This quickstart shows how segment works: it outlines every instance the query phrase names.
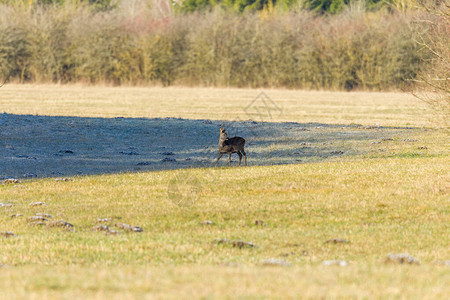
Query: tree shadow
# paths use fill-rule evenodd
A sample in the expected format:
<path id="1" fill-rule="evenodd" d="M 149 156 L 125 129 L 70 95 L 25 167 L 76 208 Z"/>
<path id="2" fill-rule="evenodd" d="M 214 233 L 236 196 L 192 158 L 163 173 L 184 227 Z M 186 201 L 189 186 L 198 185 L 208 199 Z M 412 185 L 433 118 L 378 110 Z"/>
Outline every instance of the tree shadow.
<path id="1" fill-rule="evenodd" d="M 212 167 L 217 156 L 218 149 L 219 127 L 226 126 L 229 136 L 239 135 L 245 138 L 249 165 L 269 165 L 324 161 L 343 156 L 358 155 L 372 151 L 384 140 L 389 140 L 411 130 L 411 128 L 391 128 L 313 123 L 301 123 L 289 122 L 279 123 L 244 121 L 235 122 L 170 118 L 97 118 L 50 116 L 19 115 L 0 113 L 0 179 L 10 178 L 57 177 L 90 174 L 100 174 L 186 168 Z M 227 166 L 227 158 L 222 158 L 219 166 Z M 233 155 L 233 165 L 237 165 L 237 155 Z"/>

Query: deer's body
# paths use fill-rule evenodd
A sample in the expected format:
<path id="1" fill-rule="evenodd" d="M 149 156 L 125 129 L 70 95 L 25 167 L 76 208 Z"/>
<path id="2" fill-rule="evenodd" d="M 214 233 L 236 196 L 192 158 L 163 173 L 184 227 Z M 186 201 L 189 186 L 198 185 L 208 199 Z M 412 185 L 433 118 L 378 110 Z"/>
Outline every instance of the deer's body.
<path id="1" fill-rule="evenodd" d="M 239 166 L 240 166 L 242 158 L 243 155 L 244 157 L 244 162 L 246 167 L 247 165 L 246 154 L 244 150 L 245 143 L 245 139 L 241 137 L 236 137 L 228 138 L 225 129 L 220 128 L 219 149 L 219 154 L 216 162 L 216 166 L 219 160 L 225 153 L 229 154 L 229 163 L 231 166 L 231 154 L 236 152 L 239 156 Z"/>

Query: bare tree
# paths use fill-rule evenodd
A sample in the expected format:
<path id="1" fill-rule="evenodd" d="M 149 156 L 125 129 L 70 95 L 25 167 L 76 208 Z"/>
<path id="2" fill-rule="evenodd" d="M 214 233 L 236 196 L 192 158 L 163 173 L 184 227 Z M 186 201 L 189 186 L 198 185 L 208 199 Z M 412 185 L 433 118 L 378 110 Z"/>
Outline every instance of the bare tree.
<path id="1" fill-rule="evenodd" d="M 445 127 L 448 127 L 450 120 L 450 0 L 432 1 L 428 1 L 422 0 L 418 6 L 426 12 L 421 16 L 418 23 L 423 31 L 418 34 L 417 43 L 421 46 L 421 50 L 426 52 L 426 68 L 420 73 L 415 81 L 417 84 L 414 94 L 421 99 L 429 104 L 435 109 L 438 120 L 442 122 Z"/>

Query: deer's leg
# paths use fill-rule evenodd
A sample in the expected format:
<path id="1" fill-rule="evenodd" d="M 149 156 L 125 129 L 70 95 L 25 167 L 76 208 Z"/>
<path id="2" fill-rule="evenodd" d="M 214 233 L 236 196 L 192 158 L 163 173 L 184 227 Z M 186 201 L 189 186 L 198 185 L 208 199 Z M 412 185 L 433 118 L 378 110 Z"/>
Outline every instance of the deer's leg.
<path id="1" fill-rule="evenodd" d="M 218 157 L 216 161 L 215 166 L 217 166 L 219 160 L 223 155 L 223 153 L 219 153 Z"/>
<path id="2" fill-rule="evenodd" d="M 229 166 L 231 166 L 231 152 L 229 152 Z"/>
<path id="3" fill-rule="evenodd" d="M 238 166 L 240 166 L 241 165 L 242 155 L 241 151 L 238 151 L 237 153 L 239 156 L 239 161 Z"/>
<path id="4" fill-rule="evenodd" d="M 247 165 L 247 160 L 246 153 L 247 152 L 243 151 L 242 152 L 244 156 L 244 161 L 246 167 Z"/>

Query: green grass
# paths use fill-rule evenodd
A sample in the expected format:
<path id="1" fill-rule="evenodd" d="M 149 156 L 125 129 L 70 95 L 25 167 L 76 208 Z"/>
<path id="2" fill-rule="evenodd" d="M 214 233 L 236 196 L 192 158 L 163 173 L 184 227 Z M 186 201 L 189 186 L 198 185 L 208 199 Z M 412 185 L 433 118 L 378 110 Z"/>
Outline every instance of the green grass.
<path id="1" fill-rule="evenodd" d="M 149 287 L 153 273 L 159 274 L 168 287 L 174 288 L 178 279 L 183 290 L 166 290 L 170 296 L 179 297 L 185 289 L 208 286 L 207 293 L 196 291 L 197 296 L 234 296 L 233 289 L 216 290 L 224 287 L 211 279 L 199 283 L 194 275 L 224 273 L 218 276 L 217 281 L 235 281 L 234 276 L 255 279 L 247 282 L 249 291 L 239 296 L 284 296 L 285 291 L 272 282 L 272 276 L 288 276 L 280 279 L 279 286 L 288 288 L 296 276 L 310 270 L 313 278 L 298 279 L 300 286 L 307 284 L 312 296 L 351 296 L 364 297 L 363 288 L 368 281 L 379 287 L 392 284 L 391 279 L 398 274 L 399 292 L 378 291 L 374 296 L 395 295 L 426 296 L 431 289 L 436 297 L 443 296 L 448 289 L 444 284 L 450 277 L 449 267 L 435 265 L 436 261 L 449 259 L 449 240 L 448 157 L 430 158 L 407 158 L 357 159 L 352 161 L 283 166 L 181 170 L 146 173 L 78 177 L 70 182 L 57 182 L 51 179 L 28 181 L 22 185 L 1 185 L 0 189 L 2 202 L 14 203 L 13 207 L 1 208 L 0 229 L 14 231 L 19 237 L 2 239 L 1 262 L 7 265 L 3 270 L 9 281 L 23 272 L 26 278 L 12 284 L 18 289 L 23 284 L 31 287 L 32 294 L 47 291 L 52 295 L 62 295 L 83 289 L 87 296 L 99 295 L 105 297 L 112 293 L 137 297 L 159 291 Z M 98 218 L 121 217 L 116 221 L 144 227 L 144 233 L 126 233 L 114 237 L 92 230 Z M 28 224 L 26 218 L 38 212 L 49 213 L 53 219 L 63 219 L 75 225 L 74 233 L 59 228 L 37 227 Z M 422 266 L 394 266 L 383 264 L 386 254 L 408 252 L 421 261 Z M 240 249 L 227 244 L 217 244 L 214 240 L 223 238 L 253 242 L 257 247 Z M 263 262 L 270 258 L 277 258 L 292 263 L 292 267 L 263 268 Z M 342 259 L 351 265 L 344 270 L 334 267 L 325 268 L 321 263 L 330 259 Z M 169 182 L 177 184 L 179 200 L 168 194 Z M 347 244 L 323 244 L 331 238 L 343 238 L 351 242 Z M 117 281 L 126 276 L 131 281 L 120 285 L 100 283 L 104 280 Z M 418 284 L 405 293 L 400 292 L 405 280 Z M 44 201 L 46 206 L 30 207 L 29 202 Z M 67 274 L 67 270 L 86 273 L 89 277 Z M 212 226 L 198 225 L 205 220 L 214 221 Z M 262 220 L 266 226 L 255 226 L 255 220 Z M 321 290 L 322 285 L 334 288 L 327 292 Z M 10 218 L 14 213 L 22 213 L 23 217 Z M 190 194 L 192 182 L 198 187 Z M 269 285 L 271 292 L 258 284 Z M 287 293 L 293 296 L 298 287 Z M 35 271 L 41 268 L 46 270 L 43 274 Z M 88 270 L 99 267 L 99 271 Z M 174 204 L 181 199 L 181 205 Z"/>
<path id="2" fill-rule="evenodd" d="M 364 147 L 364 155 L 336 157 L 324 162 L 289 165 L 194 169 L 73 177 L 73 181 L 61 182 L 50 178 L 27 180 L 19 184 L 0 184 L 0 202 L 14 205 L 0 208 L 0 231 L 13 231 L 18 237 L 0 237 L 0 291 L 0 299 L 87 299 L 112 299 L 251 298 L 357 298 L 446 299 L 449 292 L 450 268 L 435 262 L 450 260 L 450 175 L 448 130 L 417 129 L 374 144 L 356 141 L 350 147 L 357 149 Z M 409 122 L 418 126 L 426 122 L 421 108 L 415 109 L 407 101 L 391 103 L 391 98 L 373 94 L 373 106 L 367 105 L 368 115 L 379 105 L 406 107 L 395 120 L 395 112 L 375 114 L 376 118 L 397 125 Z M 67 115 L 75 105 L 64 92 L 57 107 L 39 106 L 39 101 L 27 90 L 21 101 L 1 101 L 0 110 L 11 112 L 14 105 L 24 108 L 23 113 L 36 112 Z M 175 105 L 165 112 L 156 111 L 156 115 L 177 114 L 188 118 L 190 103 L 196 103 L 196 96 L 187 97 L 185 89 L 168 89 L 170 101 L 156 101 L 152 108 Z M 301 111 L 314 113 L 307 102 L 288 102 L 294 91 L 273 91 L 289 109 L 285 120 L 301 122 Z M 74 225 L 73 231 L 45 226 L 33 226 L 26 220 L 37 213 L 52 214 L 50 221 L 63 219 Z M 368 120 L 355 99 L 358 95 L 337 93 L 338 103 L 345 103 L 345 95 L 349 95 L 347 124 Z M 406 253 L 418 259 L 422 265 L 385 264 L 388 253 Z M 110 228 L 122 231 L 121 235 L 109 235 L 92 230 L 98 224 L 98 218 L 112 218 Z M 200 89 L 197 95 L 213 94 L 217 99 L 201 100 L 200 107 L 210 102 L 212 107 L 219 107 L 222 90 Z M 336 106 L 323 104 L 323 116 L 317 118 L 319 122 L 332 123 Z M 218 244 L 217 239 L 240 240 L 253 243 L 256 247 L 239 249 L 230 243 Z M 118 95 L 105 109 L 106 116 L 117 116 L 121 109 Z M 134 100 L 141 106 L 131 105 L 122 112 L 126 115 L 145 114 L 143 101 Z M 144 233 L 127 232 L 117 227 L 116 222 L 143 227 Z M 333 259 L 346 260 L 348 267 L 324 266 L 323 261 Z M 251 95 L 251 90 L 229 90 L 232 95 L 241 95 L 241 106 Z M 264 261 L 273 258 L 288 262 L 291 266 L 265 266 Z M 120 95 L 126 91 L 143 92 L 147 89 L 98 89 Z M 90 103 L 99 113 L 101 105 L 80 96 L 81 103 Z M 350 241 L 343 244 L 324 243 L 334 237 Z M 51 87 L 51 91 L 71 89 L 82 89 L 78 87 Z M 208 114 L 202 110 L 191 118 L 203 118 Z M 29 206 L 35 201 L 44 201 L 46 206 Z M 316 92 L 316 96 L 331 97 L 332 93 Z M 88 88 L 85 98 L 92 97 L 93 88 Z M 76 114 L 88 115 L 93 113 L 79 109 Z M 177 100 L 176 93 L 188 100 L 181 103 Z M 214 225 L 199 225 L 204 220 L 211 220 Z M 256 225 L 255 220 L 263 220 L 264 226 Z M 345 124 L 341 115 L 337 117 L 339 122 Z M 304 119 L 315 119 L 309 113 Z M 13 213 L 24 216 L 12 218 Z"/>
<path id="3" fill-rule="evenodd" d="M 300 244 L 302 249 L 315 254 L 315 258 L 296 255 L 288 260 L 301 264 L 319 262 L 328 258 L 337 258 L 341 255 L 358 263 L 375 263 L 390 251 L 410 250 L 428 263 L 447 256 L 449 222 L 445 176 L 448 175 L 447 158 L 403 159 L 358 160 L 351 162 L 342 162 L 272 167 L 230 168 L 167 171 L 151 173 L 80 177 L 71 182 L 56 182 L 50 179 L 25 182 L 24 188 L 14 185 L 1 185 L 2 200 L 14 204 L 13 208 L 2 208 L 2 227 L 14 231 L 20 237 L 4 239 L 3 261 L 13 265 L 40 264 L 99 264 L 112 265 L 135 264 L 223 263 L 229 260 L 245 264 L 256 264 L 266 257 L 278 256 L 293 249 L 289 244 Z M 144 227 L 145 233 L 125 233 L 119 236 L 108 236 L 91 230 L 98 223 L 96 218 L 121 217 L 116 221 Z M 51 214 L 53 219 L 64 219 L 75 225 L 75 232 L 69 232 L 59 229 L 27 225 L 26 218 L 38 212 Z M 190 194 L 179 193 L 183 205 L 176 205 L 174 197 L 168 194 L 168 182 L 174 179 L 180 190 L 189 191 L 191 183 L 184 179 L 195 176 L 198 189 Z M 255 243 L 258 247 L 249 251 L 212 243 L 217 238 L 241 239 Z M 343 246 L 323 246 L 324 241 L 336 237 L 350 239 L 351 244 Z M 30 208 L 29 202 L 44 201 L 48 205 Z M 200 226 L 202 220 L 212 220 L 216 225 Z M 262 227 L 254 225 L 254 220 L 263 220 L 267 225 Z M 13 213 L 23 213 L 23 217 L 10 218 Z M 432 244 L 433 248 L 421 249 L 423 244 Z M 384 243 L 378 245 L 379 239 L 386 239 Z"/>

